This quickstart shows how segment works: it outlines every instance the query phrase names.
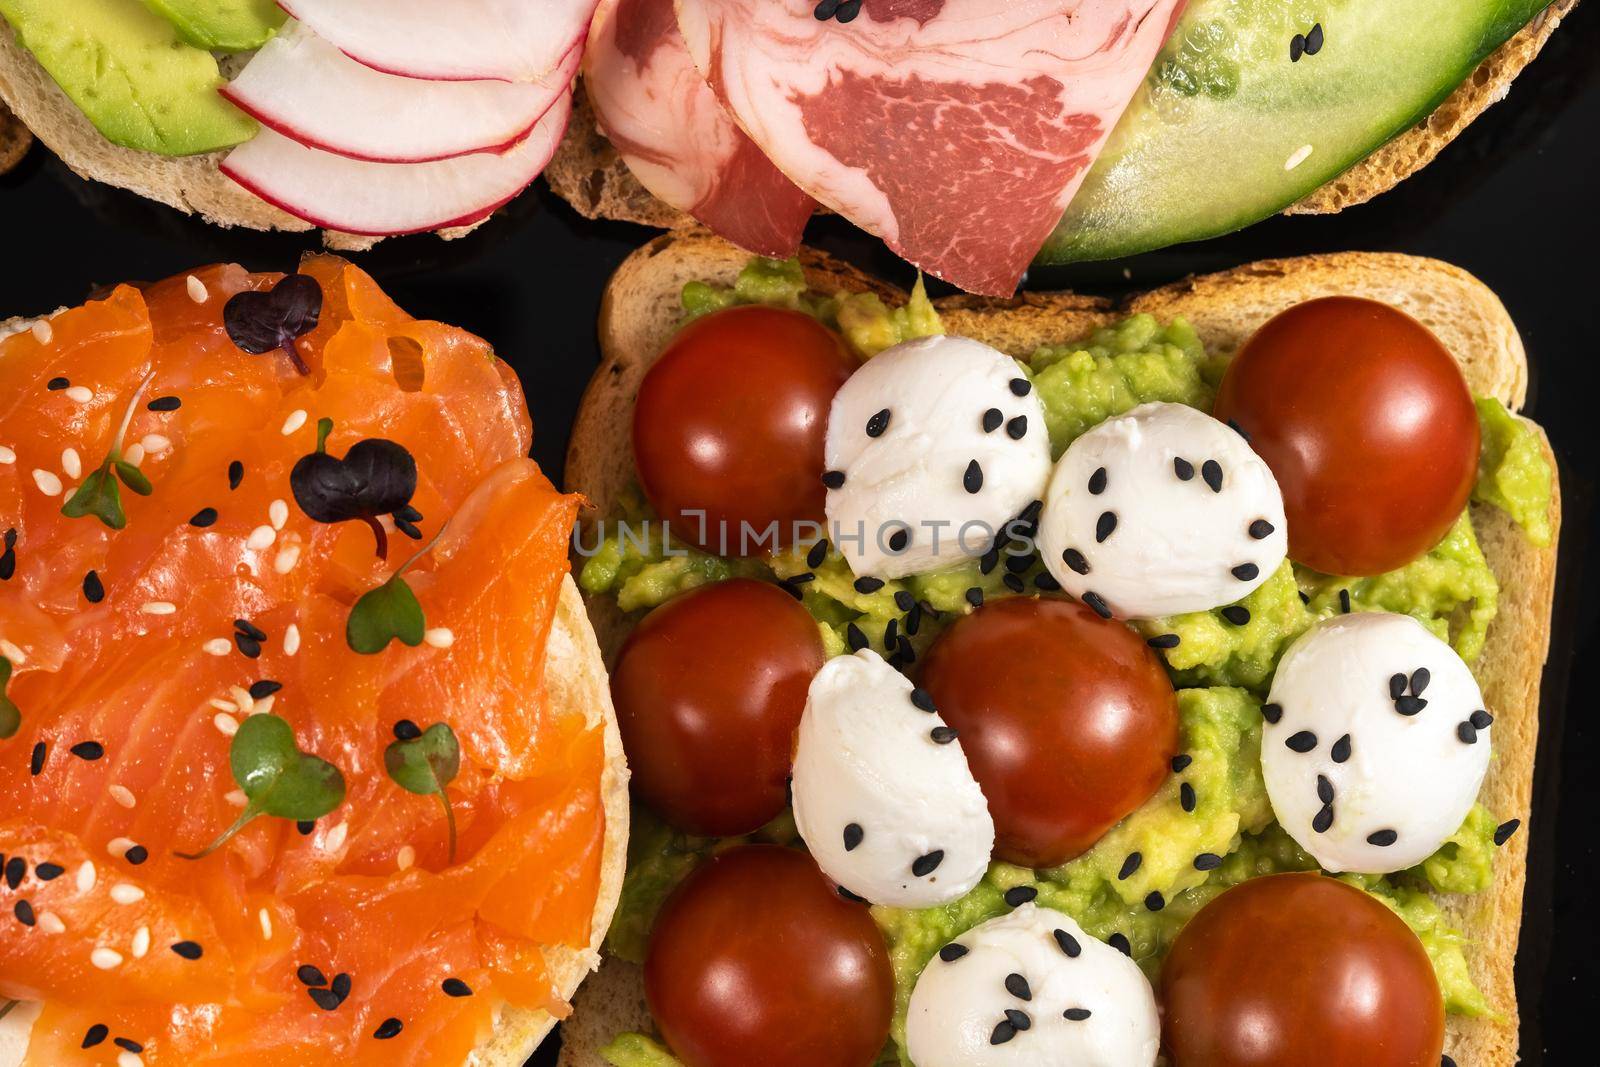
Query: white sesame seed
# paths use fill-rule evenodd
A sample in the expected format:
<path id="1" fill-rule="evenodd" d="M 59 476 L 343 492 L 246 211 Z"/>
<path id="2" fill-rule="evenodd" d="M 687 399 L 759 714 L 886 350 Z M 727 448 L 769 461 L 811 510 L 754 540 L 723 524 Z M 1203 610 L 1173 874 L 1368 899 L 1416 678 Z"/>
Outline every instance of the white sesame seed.
<path id="1" fill-rule="evenodd" d="M 127 809 L 133 809 L 137 803 L 136 797 L 131 790 L 120 784 L 114 784 L 108 787 L 108 793 L 116 803 Z"/>
<path id="2" fill-rule="evenodd" d="M 235 713 L 239 710 L 237 705 L 231 701 L 221 698 L 211 698 L 207 701 L 211 707 L 219 711 L 227 713 Z"/>
<path id="3" fill-rule="evenodd" d="M 346 822 L 341 822 L 328 832 L 325 841 L 325 848 L 331 852 L 338 852 L 345 844 L 348 832 L 348 826 Z"/>
<path id="4" fill-rule="evenodd" d="M 296 624 L 291 623 L 287 626 L 283 640 L 283 650 L 286 656 L 295 656 L 299 649 L 301 641 L 300 632 Z"/>
<path id="5" fill-rule="evenodd" d="M 141 605 L 141 611 L 145 614 L 155 616 L 169 616 L 175 614 L 177 609 L 173 603 L 166 601 L 150 601 Z"/>
<path id="6" fill-rule="evenodd" d="M 151 935 L 148 926 L 141 926 L 132 937 L 130 947 L 132 956 L 137 959 L 142 958 L 146 955 L 150 947 Z"/>
<path id="7" fill-rule="evenodd" d="M 291 545 L 284 546 L 277 554 L 274 561 L 274 569 L 277 574 L 285 575 L 291 572 L 298 564 L 301 553 L 300 545 Z"/>
<path id="8" fill-rule="evenodd" d="M 109 970 L 121 965 L 123 961 L 122 955 L 114 950 L 104 947 L 98 947 L 92 951 L 90 958 L 93 965 L 98 969 Z"/>
<path id="9" fill-rule="evenodd" d="M 136 468 L 141 465 L 146 456 L 146 447 L 141 443 L 136 442 L 126 449 L 123 456 L 124 461 Z"/>
<path id="10" fill-rule="evenodd" d="M 128 1050 L 121 1050 L 118 1054 L 116 1062 L 117 1067 L 143 1067 L 144 1062 L 141 1056 Z"/>
<path id="11" fill-rule="evenodd" d="M 113 858 L 122 859 L 128 850 L 134 847 L 135 841 L 125 837 L 116 837 L 107 842 L 107 851 Z"/>
<path id="12" fill-rule="evenodd" d="M 276 499 L 270 503 L 268 511 L 269 520 L 274 529 L 281 531 L 289 519 L 289 510 L 286 500 Z"/>
<path id="13" fill-rule="evenodd" d="M 92 401 L 95 393 L 87 387 L 78 385 L 69 387 L 64 391 L 64 395 L 75 402 L 81 404 L 87 404 Z"/>
<path id="14" fill-rule="evenodd" d="M 246 540 L 247 548 L 256 551 L 261 551 L 271 546 L 276 541 L 277 533 L 270 525 L 262 525 L 254 529 Z"/>
<path id="15" fill-rule="evenodd" d="M 53 328 L 47 320 L 39 320 L 32 325 L 31 332 L 40 345 L 49 345 L 53 339 Z"/>
<path id="16" fill-rule="evenodd" d="M 78 892 L 85 893 L 94 888 L 95 873 L 93 860 L 84 860 L 78 867 Z"/>
<path id="17" fill-rule="evenodd" d="M 202 647 L 206 654 L 218 657 L 225 657 L 230 653 L 232 646 L 226 638 L 214 638 L 206 642 Z"/>
<path id="18" fill-rule="evenodd" d="M 239 711 L 249 713 L 254 705 L 254 700 L 248 691 L 240 686 L 236 685 L 229 688 L 229 694 Z"/>
<path id="19" fill-rule="evenodd" d="M 163 434 L 151 433 L 142 437 L 139 443 L 143 446 L 146 453 L 154 455 L 160 454 L 171 448 L 171 440 Z"/>
<path id="20" fill-rule="evenodd" d="M 443 627 L 426 630 L 424 637 L 427 644 L 433 647 L 443 649 L 451 647 L 454 641 L 453 631 Z"/>
<path id="21" fill-rule="evenodd" d="M 271 694 L 255 702 L 251 715 L 257 715 L 270 713 L 275 703 L 276 694 Z"/>
<path id="22" fill-rule="evenodd" d="M 309 414 L 303 409 L 295 409 L 286 419 L 280 432 L 286 436 L 293 434 L 306 424 Z"/>
<path id="23" fill-rule="evenodd" d="M 69 447 L 63 450 L 61 460 L 63 473 L 69 478 L 75 480 L 82 475 L 82 464 L 80 454 L 73 448 Z"/>
<path id="24" fill-rule="evenodd" d="M 16 459 L 16 454 L 14 450 L 7 446 L 0 446 L 0 465 L 10 465 L 15 463 Z"/>
<path id="25" fill-rule="evenodd" d="M 59 934 L 65 932 L 66 927 L 63 921 L 53 912 L 46 911 L 38 914 L 37 923 L 39 929 L 48 934 Z"/>
<path id="26" fill-rule="evenodd" d="M 224 736 L 231 737 L 237 733 L 239 726 L 238 722 L 231 716 L 225 713 L 219 712 L 213 717 L 213 722 L 216 727 Z"/>
<path id="27" fill-rule="evenodd" d="M 129 883 L 117 883 L 111 887 L 109 893 L 113 901 L 122 905 L 130 905 L 144 899 L 145 894 L 142 889 Z"/>
<path id="28" fill-rule="evenodd" d="M 56 497 L 62 493 L 64 488 L 60 478 L 52 472 L 41 469 L 34 469 L 31 474 L 38 490 L 48 497 Z"/>
<path id="29" fill-rule="evenodd" d="M 11 661 L 14 666 L 23 666 L 27 661 L 27 656 L 21 648 L 8 640 L 0 639 L 0 655 Z"/>
<path id="30" fill-rule="evenodd" d="M 1284 167 L 1286 171 L 1295 169 L 1312 154 L 1314 147 L 1310 144 L 1305 144 L 1293 152 L 1285 162 Z"/>
<path id="31" fill-rule="evenodd" d="M 398 869 L 402 871 L 406 870 L 412 867 L 415 861 L 415 851 L 414 847 L 408 844 L 401 847 L 397 854 L 396 860 Z"/>
<path id="32" fill-rule="evenodd" d="M 196 304 L 204 304 L 209 298 L 208 290 L 204 283 L 193 274 L 187 276 L 186 281 L 188 295 Z"/>
<path id="33" fill-rule="evenodd" d="M 271 941 L 273 934 L 273 928 L 272 919 L 270 913 L 266 908 L 261 908 L 258 914 L 258 918 L 264 939 Z"/>
<path id="34" fill-rule="evenodd" d="M 227 793 L 224 798 L 226 802 L 233 806 L 242 808 L 248 804 L 248 796 L 241 790 L 236 789 Z"/>

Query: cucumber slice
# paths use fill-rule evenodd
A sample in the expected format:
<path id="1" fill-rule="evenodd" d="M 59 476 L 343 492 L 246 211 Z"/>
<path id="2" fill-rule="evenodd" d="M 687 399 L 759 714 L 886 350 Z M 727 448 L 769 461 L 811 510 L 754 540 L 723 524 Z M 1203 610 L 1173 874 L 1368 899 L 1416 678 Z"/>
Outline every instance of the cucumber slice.
<path id="1" fill-rule="evenodd" d="M 1425 117 L 1494 50 L 1549 4 L 1547 0 L 1193 0 L 1056 230 L 1037 258 L 1041 265 L 1114 258 L 1231 232 L 1285 209 Z M 1292 59 L 1292 41 L 1321 25 L 1321 48 Z"/>

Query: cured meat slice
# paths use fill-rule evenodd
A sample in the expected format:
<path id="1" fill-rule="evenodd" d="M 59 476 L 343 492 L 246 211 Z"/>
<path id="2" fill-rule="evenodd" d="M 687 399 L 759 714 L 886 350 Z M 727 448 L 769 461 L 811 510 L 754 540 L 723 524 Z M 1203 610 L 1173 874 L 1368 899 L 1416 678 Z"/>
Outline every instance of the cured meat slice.
<path id="1" fill-rule="evenodd" d="M 591 28 L 584 64 L 585 84 L 600 125 L 636 177 L 654 196 L 689 214 L 735 244 L 766 256 L 793 256 L 816 203 L 783 175 L 725 112 L 689 57 L 675 20 L 673 0 L 603 0 Z"/>
<path id="2" fill-rule="evenodd" d="M 679 24 L 691 56 L 724 107 L 776 165 L 806 192 L 884 240 L 911 263 L 974 293 L 1008 295 L 1064 210 L 1172 28 L 1182 0 L 828 0 L 678 0 Z"/>

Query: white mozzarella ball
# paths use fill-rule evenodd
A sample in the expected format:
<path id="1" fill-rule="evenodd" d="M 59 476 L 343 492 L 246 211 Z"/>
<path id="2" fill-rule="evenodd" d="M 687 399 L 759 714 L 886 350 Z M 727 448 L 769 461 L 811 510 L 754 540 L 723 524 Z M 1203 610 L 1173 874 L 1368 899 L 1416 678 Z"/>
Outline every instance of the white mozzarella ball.
<path id="1" fill-rule="evenodd" d="M 957 899 L 971 890 L 986 873 L 994 843 L 994 823 L 956 735 L 932 709 L 931 699 L 872 651 L 864 650 L 852 656 L 834 657 L 813 679 L 799 730 L 793 776 L 793 812 L 800 834 L 821 869 L 840 886 L 875 903 L 908 908 L 927 907 Z"/>
<path id="2" fill-rule="evenodd" d="M 1040 549 L 1048 569 L 1066 591 L 1104 614 L 1140 619 L 1204 610 L 1238 601 L 1266 581 L 1286 557 L 1287 543 L 1282 496 L 1271 470 L 1235 430 L 1199 411 L 1181 404 L 1151 403 L 1104 422 L 1077 438 L 1061 456 L 1047 487 L 1040 525 Z"/>
<path id="3" fill-rule="evenodd" d="M 1477 682 L 1456 652 L 1410 616 L 1361 612 L 1320 622 L 1296 641 L 1282 657 L 1263 713 L 1262 764 L 1266 787 L 1277 818 L 1296 842 L 1330 872 L 1387 873 L 1411 867 L 1429 856 L 1460 827 L 1477 797 L 1490 760 L 1490 718 Z"/>
<path id="4" fill-rule="evenodd" d="M 1068 915 L 1029 903 L 960 935 L 927 965 L 914 987 L 908 1009 L 907 1040 L 909 1057 L 919 1067 L 1151 1067 L 1159 1046 L 1159 1019 L 1153 991 L 1139 967 L 1122 952 L 1086 935 Z"/>
<path id="5" fill-rule="evenodd" d="M 837 545 L 857 575 L 894 578 L 935 569 L 987 551 L 996 533 L 1041 495 L 1050 470 L 1050 451 L 1042 404 L 1027 377 L 1014 359 L 978 341 L 937 335 L 904 343 L 874 356 L 843 385 L 832 403 L 826 437 L 826 514 Z"/>

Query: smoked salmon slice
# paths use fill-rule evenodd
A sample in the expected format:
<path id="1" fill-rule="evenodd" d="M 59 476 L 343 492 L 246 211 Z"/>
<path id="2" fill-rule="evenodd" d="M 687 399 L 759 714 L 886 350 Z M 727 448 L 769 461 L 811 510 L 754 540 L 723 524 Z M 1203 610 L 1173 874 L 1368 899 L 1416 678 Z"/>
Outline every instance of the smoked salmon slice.
<path id="1" fill-rule="evenodd" d="M 565 1012 L 549 973 L 548 952 L 589 948 L 601 884 L 607 754 L 601 723 L 546 699 L 545 659 L 579 498 L 558 492 L 527 456 L 532 430 L 517 377 L 482 340 L 442 324 L 412 319 L 348 262 L 318 255 L 290 279 L 219 265 L 142 288 L 127 285 L 0 340 L 0 675 L 17 720 L 0 745 L 0 1000 L 40 1001 L 26 1064 L 107 1063 L 126 1053 L 148 1064 L 460 1064 L 491 1031 L 503 1005 Z M 288 722 L 297 750 L 333 765 L 342 777 L 342 802 L 316 820 L 261 815 L 204 858 L 189 859 L 236 821 L 250 799 L 233 761 L 242 724 L 263 713 Z M 394 443 L 414 461 L 415 485 L 404 506 L 353 521 L 314 520 L 296 464 L 322 450 L 362 490 L 353 448 L 374 438 Z M 347 629 L 365 594 L 386 586 L 401 568 L 427 628 L 374 654 L 359 654 Z M 460 760 L 441 797 L 402 789 L 385 757 L 388 747 L 440 722 L 449 726 Z M 116 488 L 119 525 L 97 512 L 71 515 L 101 472 Z M 284 346 L 253 354 L 240 344 L 248 328 L 283 330 Z M 315 290 L 315 323 L 289 300 Z"/>

